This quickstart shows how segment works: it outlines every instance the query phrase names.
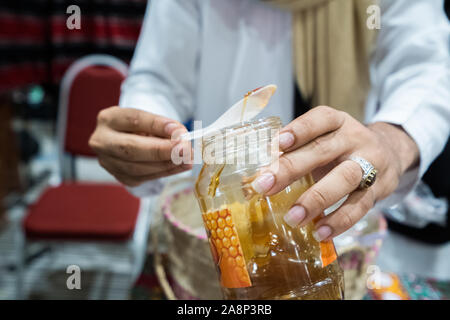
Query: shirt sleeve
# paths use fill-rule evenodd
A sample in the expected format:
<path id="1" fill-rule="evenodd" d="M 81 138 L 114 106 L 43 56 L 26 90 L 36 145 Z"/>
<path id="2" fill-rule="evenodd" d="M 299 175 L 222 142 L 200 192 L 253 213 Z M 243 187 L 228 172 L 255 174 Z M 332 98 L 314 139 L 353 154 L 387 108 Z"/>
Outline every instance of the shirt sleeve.
<path id="1" fill-rule="evenodd" d="M 372 89 L 369 95 L 367 108 L 366 121 L 370 123 L 379 122 L 386 122 L 399 125 L 412 137 L 417 144 L 420 152 L 420 164 L 415 168 L 410 169 L 400 180 L 399 186 L 392 196 L 380 203 L 385 206 L 393 205 L 398 202 L 412 189 L 434 160 L 443 151 L 450 132 L 450 70 L 449 41 L 450 29 L 448 20 L 444 13 L 442 0 L 401 0 L 391 1 L 385 0 L 380 2 L 381 8 L 381 27 L 376 48 L 371 65 L 371 75 Z"/>
<path id="2" fill-rule="evenodd" d="M 152 0 L 147 7 L 140 35 L 130 67 L 129 73 L 121 88 L 120 106 L 140 109 L 184 122 L 190 118 L 193 112 L 197 73 L 197 62 L 199 53 L 200 31 L 199 7 L 197 0 Z"/>
<path id="3" fill-rule="evenodd" d="M 136 108 L 183 122 L 187 121 L 193 114 L 197 73 L 197 62 L 199 54 L 200 35 L 200 18 L 198 0 L 152 0 L 147 7 L 140 35 L 130 67 L 128 76 L 122 85 L 119 103 L 120 107 L 127 107 Z M 146 182 L 137 187 L 126 187 L 130 192 L 139 197 L 144 197 L 160 193 L 167 179 L 163 178 Z"/>

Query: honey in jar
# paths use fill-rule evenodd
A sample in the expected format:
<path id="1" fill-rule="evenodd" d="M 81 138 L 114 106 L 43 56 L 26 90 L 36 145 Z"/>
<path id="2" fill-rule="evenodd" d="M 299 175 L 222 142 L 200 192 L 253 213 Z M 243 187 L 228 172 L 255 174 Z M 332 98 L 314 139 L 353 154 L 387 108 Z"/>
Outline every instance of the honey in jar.
<path id="1" fill-rule="evenodd" d="M 268 165 L 279 155 L 275 137 L 281 126 L 281 121 L 276 117 L 248 122 L 224 129 L 203 139 L 203 157 L 204 163 L 197 180 L 195 190 L 210 244 L 212 256 L 216 266 L 225 299 L 343 299 L 343 274 L 337 262 L 336 252 L 332 241 L 319 242 L 313 237 L 314 227 L 313 222 L 306 226 L 293 228 L 286 224 L 283 217 L 295 202 L 313 183 L 311 175 L 296 181 L 277 194 L 270 196 L 264 196 L 255 192 L 250 185 L 260 168 Z"/>

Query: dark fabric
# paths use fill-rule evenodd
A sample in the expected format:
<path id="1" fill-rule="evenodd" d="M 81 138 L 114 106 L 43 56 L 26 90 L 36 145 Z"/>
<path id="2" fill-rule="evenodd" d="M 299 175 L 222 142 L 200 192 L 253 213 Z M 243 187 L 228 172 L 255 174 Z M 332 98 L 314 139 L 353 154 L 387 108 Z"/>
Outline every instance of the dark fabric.
<path id="1" fill-rule="evenodd" d="M 445 197 L 450 204 L 450 140 L 441 154 L 432 164 L 422 179 L 431 189 L 436 197 Z M 449 212 L 447 212 L 447 219 L 445 227 L 434 224 L 430 224 L 422 229 L 409 227 L 388 219 L 388 225 L 390 229 L 413 238 L 427 243 L 436 244 L 442 244 L 450 241 L 450 225 Z"/>
<path id="2" fill-rule="evenodd" d="M 80 0 L 76 1 L 68 0 L 9 0 L 0 2 L 0 92 L 32 84 L 53 84 L 59 81 L 70 64 L 77 59 L 88 54 L 97 53 L 103 53 L 110 54 L 126 61 L 130 61 L 138 38 L 147 0 Z M 69 30 L 66 25 L 66 20 L 71 15 L 65 12 L 70 5 L 79 5 L 81 12 L 81 30 Z"/>
<path id="3" fill-rule="evenodd" d="M 120 92 L 120 86 L 124 78 L 122 74 L 113 69 L 101 66 L 93 66 L 87 68 L 80 72 L 74 80 L 69 94 L 67 126 L 65 138 L 65 150 L 74 155 L 95 156 L 95 154 L 88 145 L 88 141 L 96 126 L 96 122 L 97 114 L 103 109 L 118 104 Z"/>
<path id="4" fill-rule="evenodd" d="M 428 170 L 424 176 L 423 179 L 430 187 L 435 195 L 435 196 L 440 197 L 447 197 L 447 199 L 450 199 L 450 146 L 450 139 L 446 145 L 445 149 L 433 163 Z"/>
<path id="5" fill-rule="evenodd" d="M 447 15 L 449 18 L 450 20 L 450 0 L 445 0 L 445 11 Z"/>
<path id="6" fill-rule="evenodd" d="M 22 190 L 23 188 L 19 174 L 19 157 L 18 144 L 11 125 L 12 121 L 13 107 L 0 93 L 0 231 L 6 224 L 6 212 L 4 206 L 5 205 L 4 199 L 9 193 Z"/>
<path id="7" fill-rule="evenodd" d="M 29 131 L 23 130 L 22 130 L 17 133 L 19 144 L 20 159 L 23 163 L 27 163 L 34 157 L 39 154 L 39 145 L 37 140 L 31 135 Z"/>
<path id="8" fill-rule="evenodd" d="M 129 193 L 122 187 L 117 185 L 69 183 L 47 189 L 36 203 L 30 207 L 29 212 L 24 221 L 24 227 L 27 237 L 43 239 L 77 239 L 90 240 L 94 239 L 115 240 L 124 240 L 129 238 L 133 233 L 139 209 L 140 201 Z"/>
<path id="9" fill-rule="evenodd" d="M 294 117 L 296 118 L 307 112 L 311 107 L 311 103 L 304 98 L 297 85 L 295 83 L 294 86 L 295 89 L 294 94 Z"/>

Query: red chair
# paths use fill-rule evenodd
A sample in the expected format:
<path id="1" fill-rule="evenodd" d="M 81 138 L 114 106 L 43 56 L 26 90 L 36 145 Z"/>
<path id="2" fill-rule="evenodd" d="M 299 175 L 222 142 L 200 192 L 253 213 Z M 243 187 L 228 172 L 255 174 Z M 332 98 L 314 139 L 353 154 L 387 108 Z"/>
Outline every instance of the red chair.
<path id="1" fill-rule="evenodd" d="M 54 250 L 59 246 L 64 246 L 66 253 L 68 247 L 72 248 L 71 258 L 67 258 L 66 265 L 78 265 L 83 271 L 83 262 L 89 260 L 89 252 L 86 257 L 83 247 L 96 245 L 99 249 L 95 255 L 102 254 L 102 245 L 107 246 L 104 267 L 111 273 L 115 272 L 108 266 L 114 258 L 107 260 L 111 245 L 115 246 L 114 256 L 121 252 L 129 258 L 129 287 L 138 273 L 139 256 L 144 255 L 148 226 L 144 226 L 136 235 L 136 221 L 140 216 L 141 222 L 148 225 L 148 203 L 129 194 L 123 186 L 114 183 L 82 182 L 76 181 L 75 156 L 94 157 L 95 155 L 88 145 L 89 138 L 95 128 L 97 115 L 101 109 L 118 104 L 121 84 L 126 75 L 127 67 L 125 63 L 111 56 L 103 55 L 91 55 L 77 61 L 68 69 L 61 83 L 58 123 L 58 148 L 60 184 L 47 188 L 29 210 L 24 220 L 25 246 L 18 288 L 20 298 L 24 296 L 23 285 L 26 270 L 24 263 L 28 245 L 32 242 L 38 242 L 53 246 Z M 122 266 L 122 270 L 128 269 Z"/>

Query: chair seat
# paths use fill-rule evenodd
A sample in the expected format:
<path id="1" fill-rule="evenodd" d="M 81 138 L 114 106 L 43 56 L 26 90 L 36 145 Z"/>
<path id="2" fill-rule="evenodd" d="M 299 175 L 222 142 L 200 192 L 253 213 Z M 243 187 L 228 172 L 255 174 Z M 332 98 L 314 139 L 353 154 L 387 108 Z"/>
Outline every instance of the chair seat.
<path id="1" fill-rule="evenodd" d="M 133 233 L 140 206 L 140 200 L 132 196 L 122 186 L 107 184 L 66 183 L 55 187 L 48 188 L 34 205 L 32 205 L 24 221 L 24 228 L 26 236 L 30 238 L 48 239 L 105 240 L 127 240 Z"/>

